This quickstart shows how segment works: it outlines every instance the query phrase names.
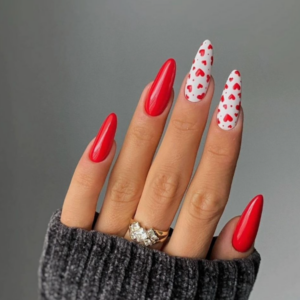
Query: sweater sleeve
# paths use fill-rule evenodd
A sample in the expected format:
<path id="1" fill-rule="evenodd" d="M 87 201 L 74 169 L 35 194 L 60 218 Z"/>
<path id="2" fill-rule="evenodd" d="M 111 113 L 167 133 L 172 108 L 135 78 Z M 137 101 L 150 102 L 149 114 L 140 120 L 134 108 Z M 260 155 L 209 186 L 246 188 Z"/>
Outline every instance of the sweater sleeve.
<path id="1" fill-rule="evenodd" d="M 229 260 L 218 260 L 196 259 L 171 256 L 163 252 L 145 247 L 123 238 L 94 231 L 88 231 L 81 229 L 68 227 L 60 222 L 61 210 L 57 210 L 52 216 L 49 223 L 45 239 L 38 272 L 39 284 L 39 299 L 46 300 L 87 299 L 91 300 L 106 299 L 181 299 L 248 299 L 258 272 L 260 261 L 260 254 L 255 250 L 248 258 Z"/>

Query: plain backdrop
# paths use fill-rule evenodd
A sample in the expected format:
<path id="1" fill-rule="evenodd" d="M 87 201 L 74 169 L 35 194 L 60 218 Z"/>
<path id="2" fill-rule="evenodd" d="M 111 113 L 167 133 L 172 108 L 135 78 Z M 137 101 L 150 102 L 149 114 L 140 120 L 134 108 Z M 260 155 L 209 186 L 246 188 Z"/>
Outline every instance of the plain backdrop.
<path id="1" fill-rule="evenodd" d="M 0 0 L 0 128 L 1 132 L 0 155 L 1 164 L 0 245 L 0 299 L 37 299 L 37 270 L 47 223 L 53 211 L 61 206 L 76 164 L 86 146 L 95 135 L 108 113 L 115 112 L 118 116 L 118 128 L 116 138 L 119 153 L 128 126 L 142 90 L 147 83 L 153 80 L 163 62 L 171 56 L 177 60 L 177 75 L 174 87 L 176 95 L 183 79 L 188 71 L 198 48 L 204 39 L 210 39 L 214 45 L 215 61 L 213 71 L 216 87 L 211 113 L 217 105 L 228 74 L 234 69 L 241 70 L 243 82 L 243 105 L 245 116 L 243 143 L 229 201 L 218 227 L 216 235 L 228 220 L 241 213 L 249 201 L 260 192 L 265 196 L 265 205 L 256 245 L 262 257 L 260 270 L 250 299 L 300 299 L 299 253 L 300 249 L 299 229 L 300 199 L 300 148 L 300 77 L 299 33 L 300 27 L 300 0 L 279 0 L 175 1 L 170 0 L 132 1 L 91 1 L 67 0 L 35 1 Z M 200 147 L 197 163 L 202 155 Z"/>

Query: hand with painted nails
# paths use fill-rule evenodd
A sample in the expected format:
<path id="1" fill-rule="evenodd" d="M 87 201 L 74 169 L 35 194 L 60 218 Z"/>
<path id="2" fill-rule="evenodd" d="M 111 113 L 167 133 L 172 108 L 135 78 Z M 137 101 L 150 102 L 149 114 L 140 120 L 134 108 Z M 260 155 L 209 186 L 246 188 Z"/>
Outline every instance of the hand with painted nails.
<path id="1" fill-rule="evenodd" d="M 105 233 L 122 236 L 130 239 L 128 228 L 130 219 L 134 218 L 147 228 L 156 228 L 160 230 L 168 230 L 176 214 L 190 180 L 200 142 L 207 120 L 215 84 L 211 74 L 213 62 L 213 47 L 210 41 L 206 40 L 197 52 L 188 76 L 185 78 L 177 100 L 163 141 L 153 162 L 153 157 L 161 137 L 173 100 L 173 86 L 176 70 L 175 60 L 169 59 L 164 63 L 153 82 L 146 87 L 142 95 L 132 120 L 119 156 L 112 170 L 102 208 L 94 229 Z M 227 202 L 240 148 L 243 122 L 243 113 L 241 105 L 241 73 L 235 70 L 230 73 L 218 106 L 211 122 L 201 161 L 189 187 L 172 236 L 166 243 L 152 246 L 171 255 L 205 258 L 217 225 Z M 104 183 L 116 149 L 114 138 L 117 126 L 117 117 L 113 113 L 108 116 L 95 139 L 88 147 L 78 165 L 64 203 L 62 214 L 62 222 L 68 226 L 90 229 L 93 223 L 98 197 Z M 246 257 L 252 250 L 261 215 L 263 200 L 262 196 L 257 196 L 247 207 L 237 226 L 238 218 L 231 220 L 223 230 L 212 252 L 212 258 L 225 258 Z"/>
<path id="2" fill-rule="evenodd" d="M 107 235 L 119 237 L 145 248 L 164 253 L 169 257 L 179 257 L 192 259 L 225 260 L 246 259 L 255 251 L 254 244 L 263 208 L 263 195 L 258 195 L 247 205 L 243 213 L 228 222 L 212 245 L 212 241 L 218 223 L 228 201 L 232 182 L 240 150 L 244 115 L 241 103 L 242 92 L 241 75 L 239 71 L 233 70 L 228 77 L 218 106 L 214 110 L 201 159 L 194 175 L 192 175 L 197 154 L 207 121 L 215 87 L 212 69 L 214 59 L 212 42 L 205 40 L 196 54 L 189 72 L 184 79 L 161 145 L 157 150 L 174 98 L 173 84 L 175 79 L 176 64 L 174 59 L 168 59 L 160 69 L 154 81 L 146 86 L 135 111 L 119 155 L 114 166 L 111 166 L 117 148 L 114 138 L 117 127 L 117 118 L 114 113 L 110 114 L 104 122 L 96 138 L 89 143 L 77 166 L 66 196 L 61 214 L 61 223 L 68 227 L 103 233 Z M 155 243 L 147 233 L 149 229 L 168 232 L 181 204 L 182 204 L 174 230 L 165 241 Z M 111 167 L 112 169 L 102 207 L 96 220 L 95 215 L 98 198 Z M 129 230 L 130 222 L 133 218 L 140 231 L 134 235 Z M 130 264 L 124 257 L 124 265 Z M 247 196 L 240 201 L 248 201 Z"/>

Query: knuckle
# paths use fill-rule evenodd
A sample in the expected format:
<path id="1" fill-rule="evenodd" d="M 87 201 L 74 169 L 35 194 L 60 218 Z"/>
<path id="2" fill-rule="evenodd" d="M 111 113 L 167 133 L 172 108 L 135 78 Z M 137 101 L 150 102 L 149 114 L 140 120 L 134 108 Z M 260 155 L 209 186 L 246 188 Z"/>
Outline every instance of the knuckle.
<path id="1" fill-rule="evenodd" d="M 176 118 L 172 120 L 172 124 L 176 131 L 177 131 L 182 134 L 186 134 L 190 132 L 194 132 L 199 130 L 199 126 L 194 122 L 188 121 L 184 119 L 180 119 Z"/>
<path id="2" fill-rule="evenodd" d="M 110 187 L 109 199 L 110 201 L 120 203 L 126 203 L 135 202 L 139 201 L 141 195 L 141 191 L 140 186 L 142 186 L 137 183 L 133 182 L 133 181 L 123 177 L 119 177 L 119 178 L 115 180 L 111 188 Z"/>
<path id="3" fill-rule="evenodd" d="M 148 126 L 142 125 L 135 125 L 130 132 L 131 134 L 137 142 L 138 143 L 147 143 L 151 142 L 154 136 L 153 131 L 152 133 Z"/>
<path id="4" fill-rule="evenodd" d="M 170 174 L 160 173 L 161 174 L 157 174 L 153 181 L 151 185 L 151 190 L 150 195 L 152 195 L 152 201 L 155 205 L 162 206 L 168 206 L 172 203 L 174 199 L 178 194 L 179 181 L 179 177 L 178 176 L 174 174 Z"/>
<path id="5" fill-rule="evenodd" d="M 189 213 L 192 218 L 198 220 L 212 220 L 221 216 L 224 208 L 224 204 L 222 200 L 212 192 L 197 192 L 195 193 L 194 193 L 191 199 L 189 207 Z"/>
<path id="6" fill-rule="evenodd" d="M 92 189 L 95 185 L 95 178 L 87 173 L 82 172 L 78 172 L 74 178 L 75 183 L 81 188 L 88 189 Z"/>
<path id="7" fill-rule="evenodd" d="M 206 151 L 210 157 L 211 156 L 214 160 L 222 160 L 223 163 L 232 163 L 234 160 L 234 156 L 228 147 L 226 147 L 223 145 L 209 145 L 206 150 Z"/>

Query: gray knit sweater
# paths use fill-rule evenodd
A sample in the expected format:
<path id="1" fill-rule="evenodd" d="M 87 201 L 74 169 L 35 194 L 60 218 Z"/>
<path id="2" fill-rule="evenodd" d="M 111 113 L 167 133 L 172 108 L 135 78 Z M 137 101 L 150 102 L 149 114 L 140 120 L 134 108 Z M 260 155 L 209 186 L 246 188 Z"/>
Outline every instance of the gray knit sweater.
<path id="1" fill-rule="evenodd" d="M 105 234 L 95 231 L 88 231 L 76 228 L 69 228 L 60 222 L 61 211 L 57 210 L 52 216 L 49 223 L 46 235 L 38 273 L 39 277 L 39 299 L 50 300 L 82 299 L 86 300 L 107 299 L 202 299 L 248 299 L 256 278 L 260 262 L 260 255 L 256 250 L 245 259 L 225 260 L 218 260 L 196 259 L 170 256 L 160 251 L 147 248 L 120 237 Z"/>

